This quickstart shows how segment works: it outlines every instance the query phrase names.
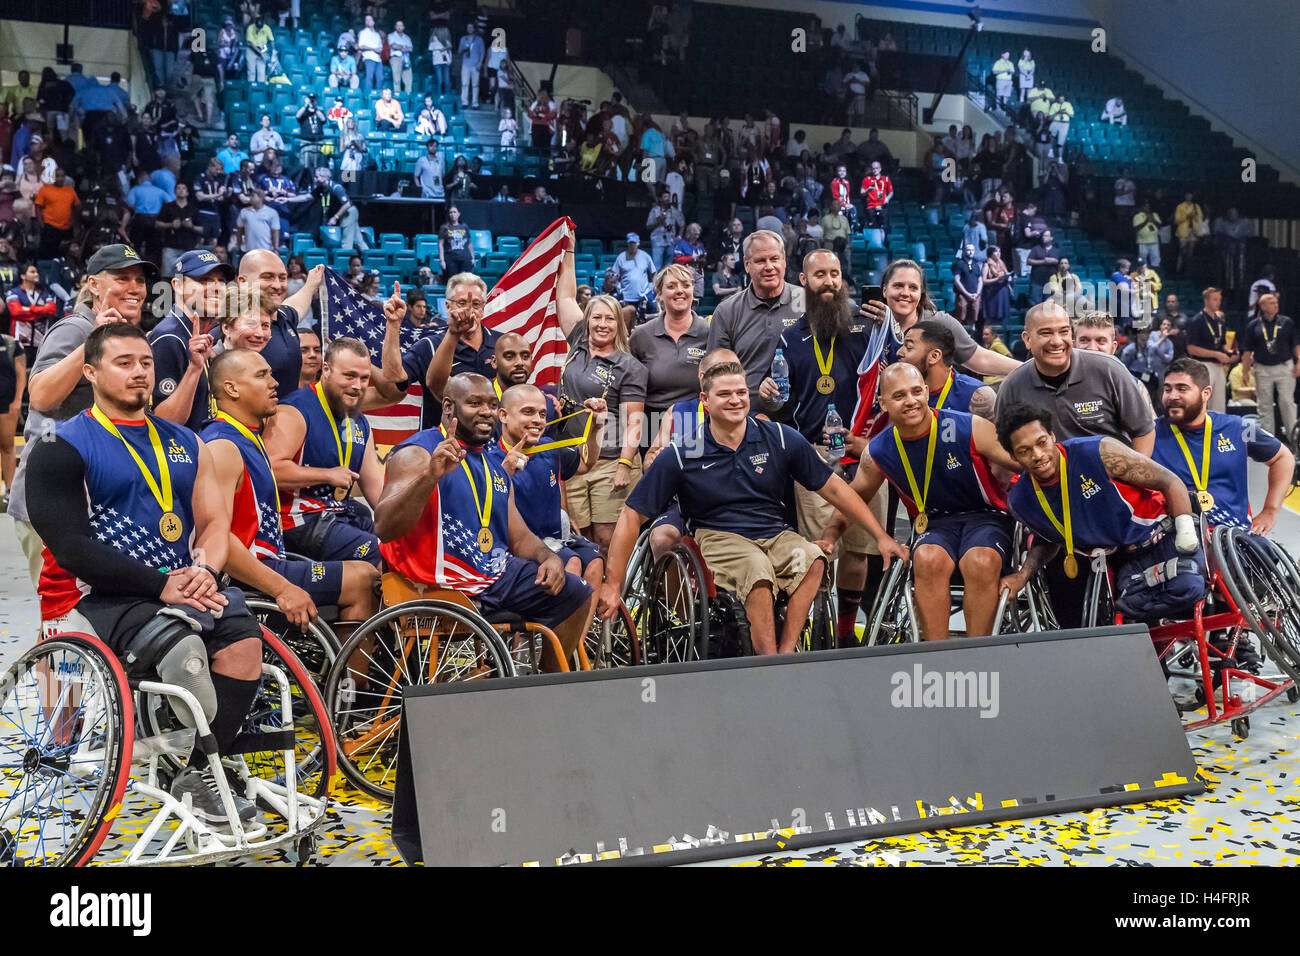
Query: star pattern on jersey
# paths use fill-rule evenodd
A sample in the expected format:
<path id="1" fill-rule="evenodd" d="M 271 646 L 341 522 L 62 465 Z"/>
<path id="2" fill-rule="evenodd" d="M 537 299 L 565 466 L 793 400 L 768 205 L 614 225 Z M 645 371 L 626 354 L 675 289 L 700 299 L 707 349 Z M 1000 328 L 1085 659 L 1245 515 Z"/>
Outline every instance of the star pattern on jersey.
<path id="1" fill-rule="evenodd" d="M 485 576 L 498 576 L 504 569 L 509 555 L 504 548 L 498 546 L 486 554 L 480 550 L 477 543 L 478 532 L 469 528 L 457 518 L 450 516 L 444 516 L 443 535 L 445 539 L 445 550 L 468 563 Z"/>
<path id="2" fill-rule="evenodd" d="M 258 537 L 265 543 L 274 547 L 277 552 L 277 557 L 283 558 L 285 553 L 279 515 L 274 504 L 263 501 L 258 503 L 258 512 L 259 522 Z"/>
<path id="3" fill-rule="evenodd" d="M 102 505 L 94 505 L 90 516 L 91 524 L 97 540 L 107 543 L 120 552 L 155 569 L 185 567 L 193 562 L 183 539 L 173 542 L 166 542 L 155 529 L 135 523 L 129 516 Z"/>

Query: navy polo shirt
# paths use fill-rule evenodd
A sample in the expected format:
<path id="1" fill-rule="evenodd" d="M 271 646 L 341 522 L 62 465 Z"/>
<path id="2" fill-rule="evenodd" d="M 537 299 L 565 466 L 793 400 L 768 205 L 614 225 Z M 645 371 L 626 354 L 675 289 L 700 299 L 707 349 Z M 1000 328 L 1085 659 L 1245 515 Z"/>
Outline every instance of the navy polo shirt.
<path id="1" fill-rule="evenodd" d="M 496 374 L 494 359 L 495 344 L 501 333 L 483 326 L 481 346 L 476 350 L 462 339 L 457 345 L 453 358 L 451 374 L 478 373 L 492 381 Z M 440 323 L 425 334 L 401 357 L 407 380 L 396 384 L 404 391 L 409 382 L 424 386 L 434 353 L 447 334 L 447 324 Z M 421 429 L 433 428 L 441 423 L 441 403 L 425 395 L 421 419 Z"/>
<path id="2" fill-rule="evenodd" d="M 192 322 L 174 307 L 147 335 L 153 353 L 155 377 L 153 404 L 154 410 L 172 395 L 185 373 L 190 363 L 188 344 L 192 334 Z M 189 416 L 183 424 L 197 433 L 209 418 L 210 392 L 206 370 L 197 383 Z M 221 336 L 220 326 L 215 324 L 210 332 L 218 342 Z"/>
<path id="3" fill-rule="evenodd" d="M 829 374 L 835 379 L 835 390 L 827 396 L 819 392 L 815 386 L 822 373 L 815 353 L 812 331 L 807 319 L 804 315 L 781 335 L 780 344 L 790 370 L 790 398 L 787 404 L 794 426 L 803 437 L 814 444 L 820 444 L 826 416 L 830 404 L 834 403 L 846 426 L 850 424 L 858 396 L 858 369 L 867 351 L 871 329 L 866 324 L 852 324 L 848 333 L 841 334 L 835 339 Z M 823 360 L 827 358 L 828 347 L 820 342 Z"/>
<path id="4" fill-rule="evenodd" d="M 720 444 L 713 438 L 711 418 L 701 431 L 701 455 L 688 458 L 676 443 L 671 443 L 655 459 L 627 499 L 627 506 L 644 517 L 664 513 L 676 495 L 690 531 L 702 528 L 738 534 L 751 539 L 769 538 L 792 528 L 786 514 L 791 479 L 813 491 L 823 488 L 834 473 L 805 438 L 788 426 L 750 417 L 738 450 Z"/>
<path id="5" fill-rule="evenodd" d="M 270 337 L 261 354 L 270 367 L 277 384 L 277 395 L 285 396 L 298 389 L 301 370 L 301 350 L 297 329 L 300 314 L 291 306 L 280 306 L 272 322 Z"/>
<path id="6" fill-rule="evenodd" d="M 573 477 L 581 465 L 581 448 L 575 446 L 536 452 L 528 455 L 528 463 L 511 478 L 517 510 L 527 526 L 538 537 L 560 539 L 562 535 L 561 516 L 561 483 Z M 499 439 L 487 448 L 486 453 L 493 463 L 503 467 L 505 453 Z"/>

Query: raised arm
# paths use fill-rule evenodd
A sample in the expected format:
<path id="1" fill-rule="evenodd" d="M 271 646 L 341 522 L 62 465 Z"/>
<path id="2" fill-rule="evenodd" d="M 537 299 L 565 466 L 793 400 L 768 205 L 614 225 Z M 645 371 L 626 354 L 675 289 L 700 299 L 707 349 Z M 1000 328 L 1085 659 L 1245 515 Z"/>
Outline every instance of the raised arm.
<path id="1" fill-rule="evenodd" d="M 575 252 L 571 249 L 565 253 L 557 279 L 556 296 L 557 317 L 562 333 L 566 338 L 582 318 L 582 309 L 577 302 L 576 261 Z"/>
<path id="2" fill-rule="evenodd" d="M 300 316 L 310 314 L 312 303 L 317 294 L 324 277 L 325 266 L 319 263 L 309 271 L 303 286 L 295 293 L 284 300 L 283 305 L 294 309 Z"/>
<path id="3" fill-rule="evenodd" d="M 979 345 L 974 354 L 963 364 L 972 371 L 982 375 L 1008 375 L 1022 364 L 1009 356 L 1003 356 Z"/>

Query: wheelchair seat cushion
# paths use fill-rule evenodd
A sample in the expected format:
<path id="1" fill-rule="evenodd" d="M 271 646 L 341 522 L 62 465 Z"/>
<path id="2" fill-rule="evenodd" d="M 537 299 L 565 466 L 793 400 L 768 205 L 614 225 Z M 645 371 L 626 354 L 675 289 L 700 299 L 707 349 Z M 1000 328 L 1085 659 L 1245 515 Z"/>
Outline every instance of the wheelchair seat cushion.
<path id="1" fill-rule="evenodd" d="M 1116 592 L 1115 606 L 1126 618 L 1140 622 L 1153 622 L 1163 619 L 1184 619 L 1191 616 L 1196 602 L 1205 597 L 1206 571 L 1204 555 L 1199 549 L 1194 555 L 1181 555 L 1176 551 L 1173 534 L 1166 534 L 1150 547 L 1128 554 L 1118 555 L 1114 573 Z"/>

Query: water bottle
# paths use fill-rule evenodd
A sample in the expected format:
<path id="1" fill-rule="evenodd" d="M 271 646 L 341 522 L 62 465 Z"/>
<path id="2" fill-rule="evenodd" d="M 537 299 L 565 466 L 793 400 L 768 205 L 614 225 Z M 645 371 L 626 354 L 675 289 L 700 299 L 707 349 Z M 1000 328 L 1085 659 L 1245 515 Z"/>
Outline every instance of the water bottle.
<path id="1" fill-rule="evenodd" d="M 844 426 L 842 419 L 833 403 L 829 405 L 825 421 L 824 427 L 829 437 L 829 447 L 832 452 L 842 454 L 845 447 L 845 434 L 842 430 Z"/>
<path id="2" fill-rule="evenodd" d="M 778 404 L 783 405 L 789 400 L 790 394 L 789 369 L 787 361 L 784 357 L 782 349 L 776 349 L 771 369 L 771 376 L 778 389 Z"/>

